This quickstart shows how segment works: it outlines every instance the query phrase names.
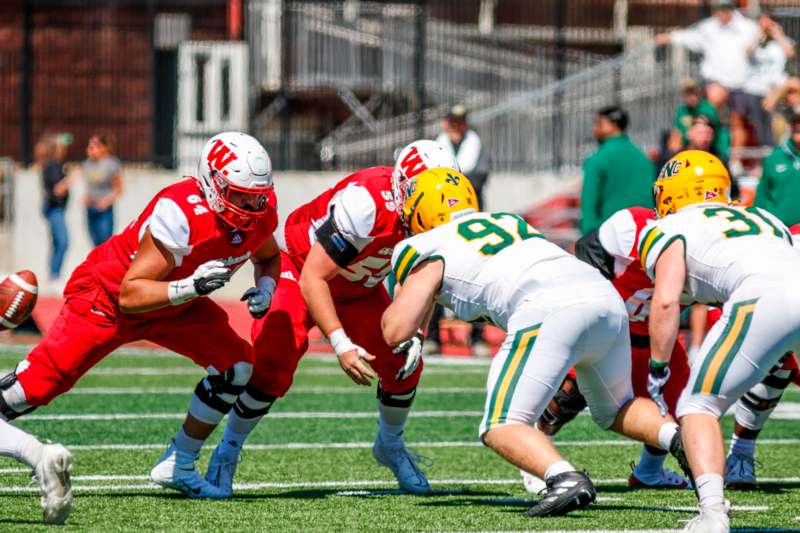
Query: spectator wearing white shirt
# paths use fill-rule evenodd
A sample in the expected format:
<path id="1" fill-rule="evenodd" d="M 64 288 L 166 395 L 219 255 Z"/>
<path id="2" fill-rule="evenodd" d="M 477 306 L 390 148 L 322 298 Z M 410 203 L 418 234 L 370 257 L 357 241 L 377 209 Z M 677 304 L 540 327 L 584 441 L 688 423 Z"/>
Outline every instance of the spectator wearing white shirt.
<path id="1" fill-rule="evenodd" d="M 701 73 L 706 85 L 706 94 L 708 101 L 718 109 L 728 100 L 729 96 L 733 99 L 737 98 L 747 77 L 749 68 L 747 50 L 758 37 L 759 29 L 756 23 L 742 15 L 731 0 L 717 0 L 714 5 L 713 16 L 687 28 L 656 35 L 656 43 L 661 45 L 670 44 L 677 45 L 702 54 Z"/>
<path id="2" fill-rule="evenodd" d="M 735 148 L 745 146 L 747 139 L 747 121 L 753 128 L 760 146 L 774 145 L 770 112 L 764 106 L 764 99 L 777 87 L 783 86 L 787 82 L 786 61 L 795 55 L 794 44 L 785 34 L 781 26 L 766 11 L 759 15 L 758 24 L 761 32 L 757 40 L 753 42 L 747 51 L 750 60 L 748 75 L 742 87 L 743 95 L 734 103 L 739 106 L 734 108 L 731 122 L 732 134 L 732 144 Z"/>
<path id="3" fill-rule="evenodd" d="M 484 206 L 483 188 L 488 178 L 489 170 L 489 158 L 477 133 L 469 127 L 466 107 L 462 105 L 455 105 L 441 121 L 442 132 L 435 140 L 452 152 L 459 164 L 461 172 L 469 179 L 477 195 L 480 206 Z"/>

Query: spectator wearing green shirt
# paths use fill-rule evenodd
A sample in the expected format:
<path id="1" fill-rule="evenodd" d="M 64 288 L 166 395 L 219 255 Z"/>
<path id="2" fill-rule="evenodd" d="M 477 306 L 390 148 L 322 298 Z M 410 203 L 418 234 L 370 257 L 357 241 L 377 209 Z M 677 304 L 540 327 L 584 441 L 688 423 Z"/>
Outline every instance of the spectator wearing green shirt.
<path id="1" fill-rule="evenodd" d="M 730 142 L 730 134 L 727 128 L 723 128 L 717 111 L 707 100 L 703 98 L 700 86 L 692 79 L 688 79 L 683 82 L 683 102 L 676 110 L 672 128 L 668 142 L 667 147 L 670 152 L 676 153 L 686 148 L 689 142 L 688 131 L 696 117 L 701 116 L 708 117 L 711 126 L 715 131 L 713 145 L 715 154 L 727 161 Z"/>
<path id="2" fill-rule="evenodd" d="M 771 153 L 763 162 L 763 169 L 756 193 L 754 205 L 770 211 L 789 227 L 800 223 L 800 113 L 792 116 L 790 135 L 784 143 L 775 147 Z"/>
<path id="3" fill-rule="evenodd" d="M 653 206 L 653 185 L 656 175 L 655 165 L 628 137 L 624 132 L 628 123 L 628 115 L 624 110 L 616 106 L 609 106 L 598 111 L 593 128 L 593 134 L 600 144 L 598 150 L 583 162 L 583 187 L 581 197 L 581 214 L 580 229 L 583 235 L 596 229 L 609 217 L 620 209 L 636 206 Z"/>

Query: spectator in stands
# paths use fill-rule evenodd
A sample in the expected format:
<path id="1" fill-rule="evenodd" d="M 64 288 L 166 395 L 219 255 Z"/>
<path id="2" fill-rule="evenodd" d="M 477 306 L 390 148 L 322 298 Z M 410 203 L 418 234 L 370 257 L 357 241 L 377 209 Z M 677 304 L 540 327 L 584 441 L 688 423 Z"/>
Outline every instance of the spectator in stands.
<path id="1" fill-rule="evenodd" d="M 87 183 L 87 194 L 85 201 L 87 208 L 88 225 L 91 238 L 95 246 L 102 244 L 113 234 L 114 226 L 114 204 L 122 193 L 121 162 L 112 155 L 112 146 L 109 136 L 97 134 L 91 137 L 87 146 L 87 157 L 82 166 L 82 174 Z"/>
<path id="2" fill-rule="evenodd" d="M 715 0 L 713 16 L 687 28 L 657 35 L 655 43 L 663 45 L 671 44 L 683 47 L 702 54 L 701 74 L 704 79 L 707 99 L 718 111 L 729 97 L 736 98 L 733 92 L 741 89 L 748 72 L 747 48 L 757 39 L 759 32 L 758 26 L 739 12 L 732 0 Z"/>
<path id="3" fill-rule="evenodd" d="M 37 144 L 34 151 L 36 161 L 40 168 L 44 195 L 43 213 L 49 225 L 51 237 L 51 249 L 49 265 L 49 280 L 56 283 L 59 279 L 64 260 L 69 244 L 68 231 L 65 219 L 65 212 L 69 197 L 70 180 L 66 176 L 64 168 L 64 159 L 66 152 L 66 145 L 61 142 L 57 136 L 45 135 Z"/>
<path id="4" fill-rule="evenodd" d="M 695 118 L 702 115 L 708 118 L 711 126 L 715 132 L 715 140 L 722 141 L 724 136 L 720 134 L 721 125 L 717 111 L 702 95 L 701 87 L 692 78 L 684 80 L 682 84 L 682 89 L 683 102 L 676 110 L 673 125 L 667 145 L 668 149 L 673 155 L 686 147 L 688 143 L 687 132 L 692 125 Z M 721 147 L 714 143 L 717 153 L 722 152 Z"/>
<path id="5" fill-rule="evenodd" d="M 457 159 L 462 173 L 467 176 L 476 192 L 480 205 L 484 206 L 484 199 L 483 190 L 489 175 L 489 156 L 488 151 L 484 149 L 480 138 L 476 132 L 469 126 L 467 109 L 462 105 L 454 105 L 441 121 L 442 131 L 435 140 L 451 151 Z"/>
<path id="6" fill-rule="evenodd" d="M 598 110 L 592 132 L 600 145 L 597 151 L 583 162 L 583 187 L 581 197 L 581 213 L 580 230 L 584 234 L 598 228 L 607 218 L 620 209 L 635 206 L 653 206 L 652 188 L 656 175 L 655 165 L 625 134 L 628 122 L 628 114 L 623 110 L 615 105 Z"/>
<path id="7" fill-rule="evenodd" d="M 790 122 L 790 135 L 785 142 L 775 147 L 769 156 L 764 160 L 762 174 L 757 189 L 754 205 L 766 209 L 774 214 L 789 227 L 800 223 L 800 114 L 795 114 Z"/>
<path id="8" fill-rule="evenodd" d="M 800 78 L 790 76 L 782 87 L 776 87 L 764 100 L 763 105 L 766 110 L 773 113 L 773 121 L 774 137 L 781 142 L 788 133 L 790 129 L 790 123 L 794 115 L 800 114 Z"/>
<path id="9" fill-rule="evenodd" d="M 755 143 L 760 146 L 770 146 L 774 144 L 772 128 L 771 112 L 763 104 L 766 97 L 777 87 L 781 87 L 786 83 L 787 77 L 785 70 L 787 59 L 794 56 L 794 44 L 785 34 L 781 26 L 766 12 L 762 12 L 758 20 L 760 35 L 747 50 L 749 60 L 749 71 L 742 87 L 742 94 L 732 102 L 733 106 L 731 117 L 732 147 L 739 148 L 746 146 L 748 138 L 748 125 L 752 126 L 756 137 Z M 738 157 L 731 161 L 735 173 L 742 166 Z"/>

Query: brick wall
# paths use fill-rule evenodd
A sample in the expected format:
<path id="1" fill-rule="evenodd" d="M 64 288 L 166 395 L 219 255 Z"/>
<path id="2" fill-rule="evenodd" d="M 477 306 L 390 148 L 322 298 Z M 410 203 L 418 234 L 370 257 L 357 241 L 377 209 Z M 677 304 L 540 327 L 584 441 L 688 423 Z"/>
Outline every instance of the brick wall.
<path id="1" fill-rule="evenodd" d="M 87 0 L 86 5 L 78 7 L 73 3 L 66 7 L 45 3 L 33 7 L 31 99 L 31 142 L 46 132 L 70 132 L 75 140 L 69 154 L 69 159 L 82 159 L 85 145 L 92 133 L 99 131 L 110 133 L 116 138 L 117 155 L 125 160 L 145 161 L 150 157 L 152 101 L 152 50 L 145 2 L 119 2 L 111 4 Z M 22 29 L 22 0 L 4 0 L 0 5 L 0 155 L 21 156 L 19 126 L 19 94 L 20 90 Z M 187 0 L 185 7 L 174 1 L 156 12 L 170 11 L 188 13 L 192 16 L 192 39 L 214 40 L 226 38 L 226 7 L 218 1 L 213 6 L 200 6 Z"/>

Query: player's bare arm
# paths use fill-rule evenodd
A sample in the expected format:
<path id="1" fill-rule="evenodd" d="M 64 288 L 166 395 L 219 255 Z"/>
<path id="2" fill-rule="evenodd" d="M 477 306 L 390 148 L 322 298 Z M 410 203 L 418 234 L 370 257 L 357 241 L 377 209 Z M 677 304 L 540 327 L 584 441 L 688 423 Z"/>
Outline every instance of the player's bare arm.
<path id="1" fill-rule="evenodd" d="M 684 286 L 686 273 L 683 241 L 677 238 L 660 256 L 655 267 L 655 287 L 651 307 L 651 314 L 649 328 L 652 358 L 657 361 L 666 363 L 670 361 L 672 350 L 677 338 L 680 315 L 680 301 Z"/>
<path id="2" fill-rule="evenodd" d="M 684 287 L 686 272 L 683 240 L 677 239 L 669 245 L 657 260 L 655 267 L 655 285 L 651 308 L 649 327 L 651 342 L 651 356 L 647 387 L 650 395 L 656 403 L 662 416 L 668 415 L 668 407 L 662 394 L 670 376 L 669 365 L 679 329 L 681 296 Z"/>
<path id="3" fill-rule="evenodd" d="M 382 328 L 384 339 L 389 346 L 396 346 L 414 337 L 420 328 L 424 327 L 429 319 L 432 312 L 435 296 L 440 287 L 444 268 L 441 260 L 431 260 L 423 263 L 415 268 L 407 277 L 400 290 L 396 294 L 393 302 L 384 313 L 382 319 Z"/>
<path id="4" fill-rule="evenodd" d="M 340 268 L 325 250 L 322 245 L 317 242 L 310 249 L 300 276 L 299 284 L 311 316 L 322 331 L 330 340 L 338 356 L 340 364 L 345 371 L 355 383 L 369 387 L 376 375 L 372 369 L 361 360 L 372 361 L 376 358 L 349 340 L 338 317 L 328 283 L 332 279 L 340 272 Z"/>
<path id="5" fill-rule="evenodd" d="M 223 286 L 230 278 L 232 273 L 221 261 L 211 261 L 202 265 L 189 278 L 169 282 L 163 281 L 175 267 L 175 260 L 170 252 L 153 238 L 149 230 L 146 230 L 142 238 L 136 255 L 121 283 L 119 305 L 121 312 L 129 314 L 142 313 L 184 303 L 195 297 L 205 295 Z"/>
<path id="6" fill-rule="evenodd" d="M 254 267 L 254 276 L 255 286 L 248 289 L 240 299 L 247 302 L 248 308 L 253 318 L 262 318 L 267 312 L 271 303 L 271 299 L 276 287 L 280 274 L 280 252 L 274 236 L 270 236 L 261 247 L 250 257 Z"/>

